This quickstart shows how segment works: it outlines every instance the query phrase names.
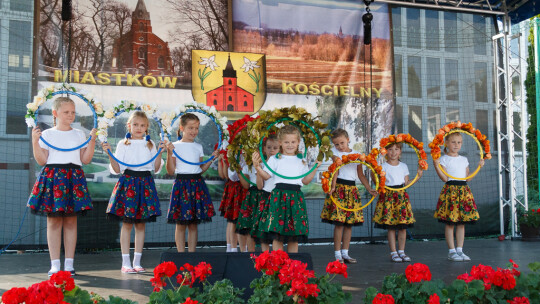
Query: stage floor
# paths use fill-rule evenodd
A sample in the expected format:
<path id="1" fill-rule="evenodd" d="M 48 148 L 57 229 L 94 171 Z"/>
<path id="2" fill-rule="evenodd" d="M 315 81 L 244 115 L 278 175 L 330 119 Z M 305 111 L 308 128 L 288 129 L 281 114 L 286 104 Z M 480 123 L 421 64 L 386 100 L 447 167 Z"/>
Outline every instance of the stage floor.
<path id="1" fill-rule="evenodd" d="M 519 270 L 526 272 L 528 263 L 540 260 L 540 243 L 508 240 L 501 242 L 495 238 L 466 240 L 464 251 L 472 258 L 471 262 L 452 262 L 447 260 L 447 247 L 445 241 L 407 241 L 406 252 L 414 261 L 428 265 L 434 278 L 439 278 L 447 282 L 453 281 L 458 275 L 469 271 L 473 265 L 481 264 L 504 268 L 510 258 L 520 265 Z M 103 296 L 114 295 L 147 304 L 149 294 L 153 289 L 149 280 L 153 276 L 152 269 L 159 263 L 162 250 L 152 249 L 144 251 L 142 264 L 149 271 L 144 274 L 124 274 L 120 272 L 121 256 L 119 251 L 102 251 L 94 253 L 77 254 L 75 258 L 75 266 L 78 274 L 75 278 L 76 284 L 89 291 L 95 292 Z M 359 264 L 349 265 L 349 279 L 339 278 L 345 289 L 353 294 L 353 303 L 359 303 L 363 299 L 365 289 L 371 285 L 379 289 L 385 276 L 391 273 L 403 273 L 409 263 L 395 263 L 390 260 L 388 244 L 352 244 L 350 250 L 350 255 L 358 259 Z M 46 280 L 50 265 L 48 253 L 27 253 L 20 254 L 8 253 L 0 256 L 0 294 L 13 287 L 27 287 L 34 283 Z M 315 273 L 324 274 L 327 263 L 333 260 L 333 245 L 300 246 L 300 252 L 309 252 L 312 256 Z M 199 248 L 200 252 L 223 252 L 225 248 Z M 167 250 L 173 252 L 173 248 Z"/>

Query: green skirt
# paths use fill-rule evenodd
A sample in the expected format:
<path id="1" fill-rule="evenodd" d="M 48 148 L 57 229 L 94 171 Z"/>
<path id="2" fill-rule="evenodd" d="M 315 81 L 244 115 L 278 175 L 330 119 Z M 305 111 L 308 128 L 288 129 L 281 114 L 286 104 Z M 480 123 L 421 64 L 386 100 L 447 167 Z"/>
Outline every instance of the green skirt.
<path id="1" fill-rule="evenodd" d="M 236 226 L 236 232 L 240 234 L 246 235 L 250 234 L 253 227 L 254 221 L 254 212 L 257 208 L 262 198 L 267 196 L 264 195 L 265 191 L 259 190 L 255 185 L 249 188 L 246 198 L 241 202 L 240 206 L 240 210 L 238 220 Z"/>

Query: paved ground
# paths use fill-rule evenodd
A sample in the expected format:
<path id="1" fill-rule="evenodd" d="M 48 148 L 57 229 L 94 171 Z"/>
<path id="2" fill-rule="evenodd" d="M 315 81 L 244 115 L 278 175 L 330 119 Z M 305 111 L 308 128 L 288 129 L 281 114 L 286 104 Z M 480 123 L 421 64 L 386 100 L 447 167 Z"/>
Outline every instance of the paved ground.
<path id="1" fill-rule="evenodd" d="M 434 278 L 440 278 L 447 282 L 453 281 L 459 274 L 469 271 L 473 265 L 483 264 L 498 267 L 505 267 L 508 260 L 512 259 L 521 266 L 520 270 L 525 271 L 528 263 L 540 260 L 540 242 L 505 241 L 501 242 L 495 239 L 482 239 L 466 240 L 465 252 L 472 258 L 472 262 L 451 262 L 446 260 L 447 250 L 445 241 L 408 241 L 406 253 L 415 261 L 429 265 Z M 103 296 L 114 295 L 147 304 L 149 294 L 153 291 L 150 282 L 152 268 L 159 263 L 161 250 L 152 249 L 144 251 L 142 264 L 150 271 L 145 274 L 128 275 L 120 273 L 121 260 L 119 251 L 106 251 L 88 254 L 76 254 L 75 264 L 78 275 L 75 283 L 89 291 L 93 291 Z M 403 273 L 408 263 L 391 263 L 387 244 L 355 244 L 351 246 L 350 254 L 358 259 L 359 263 L 349 267 L 349 279 L 339 279 L 344 284 L 344 288 L 353 294 L 353 303 L 359 303 L 363 298 L 365 289 L 370 286 L 380 287 L 385 275 L 392 273 Z M 0 294 L 13 287 L 27 287 L 34 283 L 47 279 L 46 273 L 50 266 L 48 253 L 27 253 L 22 254 L 8 253 L 0 256 Z M 333 259 L 333 245 L 328 245 L 300 246 L 300 252 L 309 252 L 312 256 L 316 274 L 324 273 L 326 265 Z M 223 252 L 224 248 L 200 248 L 200 252 Z"/>

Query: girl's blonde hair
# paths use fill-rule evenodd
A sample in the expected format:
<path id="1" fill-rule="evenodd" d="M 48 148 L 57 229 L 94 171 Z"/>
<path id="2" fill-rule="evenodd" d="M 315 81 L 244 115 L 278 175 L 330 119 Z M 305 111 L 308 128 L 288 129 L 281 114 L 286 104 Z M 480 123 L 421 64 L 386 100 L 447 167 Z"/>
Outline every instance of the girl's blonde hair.
<path id="1" fill-rule="evenodd" d="M 300 130 L 299 132 L 298 128 L 292 125 L 285 125 L 279 130 L 278 135 L 278 140 L 281 141 L 282 141 L 285 135 L 290 135 L 292 134 L 297 135 L 298 141 L 298 143 L 300 143 L 301 137 Z M 298 146 L 295 152 L 297 154 L 299 153 Z M 280 152 L 282 155 L 283 151 L 280 145 Z"/>
<path id="2" fill-rule="evenodd" d="M 188 125 L 187 124 L 190 120 L 194 120 L 198 122 L 200 122 L 200 119 L 195 114 L 191 113 L 184 113 L 180 118 L 180 125 L 184 127 L 184 126 Z M 180 137 L 181 135 L 181 131 L 179 127 L 177 131 L 177 136 Z"/>
<path id="3" fill-rule="evenodd" d="M 140 118 L 146 120 L 147 126 L 147 128 L 145 132 L 146 136 L 148 136 L 149 135 L 148 130 L 150 124 L 147 115 L 142 111 L 132 111 L 130 115 L 126 124 L 127 129 L 128 127 L 128 132 L 130 131 L 129 129 L 129 125 L 135 117 Z M 147 138 L 147 146 L 150 151 L 153 147 L 153 144 L 149 137 L 147 137 Z M 124 142 L 125 145 L 130 145 L 130 143 L 129 138 L 126 138 Z"/>
<path id="4" fill-rule="evenodd" d="M 395 143 L 392 143 L 386 146 L 385 149 L 388 149 L 394 146 L 398 147 L 400 151 L 402 151 L 403 143 L 399 142 L 401 143 L 393 142 Z M 384 156 L 386 160 L 387 162 L 388 160 L 388 153 Z M 397 159 L 400 160 L 400 157 Z"/>
<path id="5" fill-rule="evenodd" d="M 459 132 L 456 132 L 446 135 L 444 139 L 445 139 L 444 146 L 444 152 L 447 153 L 447 151 L 446 144 L 447 140 L 451 140 L 449 139 L 454 136 L 460 136 L 458 137 L 463 138 L 461 133 Z"/>
<path id="6" fill-rule="evenodd" d="M 52 109 L 56 111 L 65 103 L 71 103 L 75 106 L 75 102 L 68 97 L 66 96 L 60 96 L 55 99 L 52 106 Z M 56 116 L 53 115 L 53 125 L 56 126 Z"/>

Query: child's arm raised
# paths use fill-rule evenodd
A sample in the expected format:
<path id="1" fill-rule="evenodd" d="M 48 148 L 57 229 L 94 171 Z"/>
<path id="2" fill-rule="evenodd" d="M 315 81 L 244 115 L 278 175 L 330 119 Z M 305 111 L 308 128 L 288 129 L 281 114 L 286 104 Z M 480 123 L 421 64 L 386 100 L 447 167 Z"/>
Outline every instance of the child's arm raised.
<path id="1" fill-rule="evenodd" d="M 378 194 L 377 190 L 373 189 L 369 183 L 369 182 L 363 172 L 363 168 L 362 165 L 358 165 L 357 168 L 357 174 L 361 182 L 369 193 L 372 195 L 376 195 Z"/>
<path id="2" fill-rule="evenodd" d="M 258 171 L 260 168 L 261 170 L 261 160 L 260 156 L 258 152 L 254 152 L 252 156 L 253 165 L 255 168 L 258 173 Z M 256 176 L 256 184 L 258 189 L 261 190 L 263 189 L 264 185 L 264 181 L 260 175 L 258 174 Z"/>
<path id="3" fill-rule="evenodd" d="M 110 164 L 114 172 L 118 174 L 121 171 L 118 163 L 114 158 L 113 159 L 109 153 L 106 152 L 110 149 L 112 154 L 112 150 L 110 144 L 107 142 L 103 142 L 102 144 L 102 148 L 107 154 L 109 158 Z"/>
<path id="4" fill-rule="evenodd" d="M 214 156 L 214 158 L 213 160 L 201 165 L 200 166 L 202 171 L 201 174 L 208 170 L 208 169 L 214 161 L 218 158 L 219 154 L 219 152 L 220 151 L 216 150 L 210 155 Z M 199 161 L 201 162 L 203 161 L 202 156 Z"/>
<path id="5" fill-rule="evenodd" d="M 41 148 L 39 144 L 39 140 L 42 134 L 41 129 L 40 131 L 39 127 L 34 127 L 32 130 L 32 140 L 33 154 L 34 158 L 38 164 L 38 165 L 43 166 L 46 164 L 48 157 L 48 151 L 45 149 Z"/>
<path id="6" fill-rule="evenodd" d="M 317 173 L 317 170 L 315 168 L 310 174 L 306 176 L 302 179 L 302 183 L 305 185 L 309 184 L 313 179 L 314 178 L 316 173 Z M 317 168 L 321 165 L 321 161 L 316 161 L 316 168 Z"/>
<path id="7" fill-rule="evenodd" d="M 86 147 L 87 148 L 82 148 L 80 153 L 81 157 L 81 162 L 84 164 L 88 164 L 90 163 L 92 159 L 94 154 L 96 141 L 97 137 L 97 129 L 93 128 L 90 133 L 91 139 Z"/>
<path id="8" fill-rule="evenodd" d="M 247 171 L 246 173 L 242 172 L 245 174 L 237 174 L 239 175 L 239 179 L 241 184 L 244 189 L 248 189 L 250 188 L 250 184 L 248 180 L 243 177 L 246 177 L 247 179 Z"/>
<path id="9" fill-rule="evenodd" d="M 263 183 L 267 180 L 271 178 L 271 175 L 262 168 L 261 162 L 261 158 L 258 152 L 254 152 L 253 155 L 253 161 L 255 165 L 256 160 L 258 164 L 259 165 L 255 166 L 257 173 L 257 181 L 261 178 Z M 257 183 L 259 187 L 259 182 L 258 182 Z M 263 187 L 259 188 L 260 189 Z"/>
<path id="10" fill-rule="evenodd" d="M 160 148 L 162 150 L 156 158 L 154 163 L 154 167 L 155 173 L 159 173 L 160 169 L 161 169 L 162 157 L 161 157 L 163 152 L 166 150 L 166 145 L 164 141 L 160 141 L 160 142 L 157 148 L 155 148 L 159 151 Z"/>
<path id="11" fill-rule="evenodd" d="M 480 167 L 483 167 L 485 163 L 484 159 L 480 159 L 479 164 Z M 467 167 L 466 170 L 466 176 L 468 177 L 469 175 L 469 167 Z M 467 182 L 471 181 L 474 177 L 471 177 L 471 178 L 467 178 Z"/>
<path id="12" fill-rule="evenodd" d="M 448 181 L 448 177 L 442 172 L 439 166 L 440 164 L 440 159 L 434 159 L 433 161 L 434 167 L 438 176 L 443 182 L 447 182 Z M 447 169 L 445 168 L 444 168 L 445 170 Z"/>
<path id="13" fill-rule="evenodd" d="M 225 164 L 224 165 L 224 160 L 222 155 L 220 155 L 218 159 L 218 174 L 221 179 L 227 180 L 227 176 L 226 176 L 223 171 L 225 169 L 223 168 Z"/>
<path id="14" fill-rule="evenodd" d="M 170 175 L 174 175 L 176 167 L 176 160 L 173 156 L 174 145 L 169 141 L 166 146 L 167 148 L 167 157 L 166 166 L 167 174 Z"/>

